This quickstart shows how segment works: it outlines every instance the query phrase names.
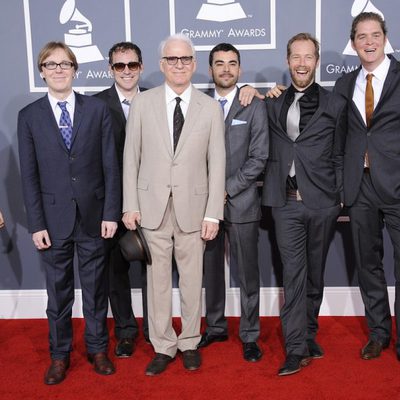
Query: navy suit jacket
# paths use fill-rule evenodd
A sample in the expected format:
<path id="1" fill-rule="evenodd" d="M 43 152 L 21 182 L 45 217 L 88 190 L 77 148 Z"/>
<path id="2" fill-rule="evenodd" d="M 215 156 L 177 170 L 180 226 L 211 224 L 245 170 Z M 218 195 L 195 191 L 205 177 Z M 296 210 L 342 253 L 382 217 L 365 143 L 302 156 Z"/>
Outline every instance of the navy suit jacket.
<path id="1" fill-rule="evenodd" d="M 302 197 L 303 202 L 308 208 L 317 209 L 332 207 L 340 202 L 341 198 L 343 167 L 343 148 L 345 131 L 343 127 L 345 116 L 344 110 L 346 102 L 339 96 L 319 86 L 319 106 L 314 114 L 295 141 L 290 138 L 280 122 L 280 114 L 285 99 L 285 95 L 272 99 L 267 99 L 270 139 L 270 155 L 267 163 L 263 191 L 262 204 L 266 206 L 281 207 L 287 203 L 286 182 L 293 159 L 295 161 L 297 182 L 299 191 Z"/>
<path id="2" fill-rule="evenodd" d="M 85 232 L 91 236 L 99 236 L 101 232 L 101 221 L 118 221 L 121 215 L 120 204 L 120 180 L 110 112 L 107 105 L 102 101 L 93 97 L 75 93 L 76 102 L 73 123 L 72 145 L 69 151 L 64 144 L 47 95 L 23 108 L 18 114 L 18 135 L 22 185 L 28 220 L 28 228 L 31 233 L 47 229 L 51 238 L 64 239 L 70 235 L 75 225 L 78 208 Z"/>
<path id="3" fill-rule="evenodd" d="M 370 166 L 370 176 L 375 189 L 388 205 L 400 202 L 400 63 L 394 58 L 390 56 L 391 62 L 389 70 L 384 83 L 383 90 L 379 101 L 373 112 L 370 129 L 368 129 L 356 105 L 352 100 L 356 79 L 361 67 L 337 80 L 334 90 L 347 100 L 348 129 L 346 139 L 344 162 L 344 195 L 346 205 L 351 206 L 356 199 L 360 189 L 364 166 L 364 156 L 367 149 Z"/>
<path id="4" fill-rule="evenodd" d="M 228 195 L 224 210 L 224 220 L 235 223 L 244 223 L 253 222 L 261 219 L 260 197 L 258 193 L 257 178 L 264 170 L 269 151 L 268 124 L 266 105 L 261 99 L 254 98 L 251 104 L 246 107 L 240 105 L 238 89 L 225 121 L 226 174 L 226 184 L 225 189 Z"/>

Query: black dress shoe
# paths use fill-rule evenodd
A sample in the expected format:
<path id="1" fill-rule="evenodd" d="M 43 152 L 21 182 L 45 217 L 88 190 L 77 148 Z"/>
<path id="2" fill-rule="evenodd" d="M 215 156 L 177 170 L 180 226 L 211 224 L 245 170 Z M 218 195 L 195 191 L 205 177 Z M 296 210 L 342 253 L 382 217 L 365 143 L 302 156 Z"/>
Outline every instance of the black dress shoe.
<path id="1" fill-rule="evenodd" d="M 262 357 L 262 352 L 256 342 L 249 342 L 247 343 L 243 343 L 243 356 L 246 361 L 253 362 L 259 361 Z"/>
<path id="2" fill-rule="evenodd" d="M 69 358 L 64 358 L 66 359 L 55 359 L 51 361 L 51 365 L 50 366 L 46 372 L 44 380 L 45 385 L 53 385 L 61 383 L 65 378 L 67 369 L 69 368 L 70 362 Z"/>
<path id="3" fill-rule="evenodd" d="M 110 375 L 115 373 L 115 369 L 114 365 L 105 352 L 100 352 L 98 353 L 89 353 L 87 357 L 88 361 L 92 364 L 93 364 L 95 372 L 102 375 Z"/>
<path id="4" fill-rule="evenodd" d="M 299 372 L 303 366 L 307 366 L 310 362 L 310 358 L 306 356 L 302 356 L 293 354 L 290 354 L 286 356 L 285 362 L 281 368 L 279 369 L 278 374 L 280 376 L 284 376 L 293 374 Z"/>
<path id="5" fill-rule="evenodd" d="M 205 347 L 215 342 L 223 342 L 228 340 L 228 335 L 224 334 L 218 335 L 211 335 L 207 332 L 203 334 L 199 343 L 196 348 L 200 348 Z"/>
<path id="6" fill-rule="evenodd" d="M 378 358 L 381 354 L 382 350 L 388 347 L 388 344 L 385 345 L 378 341 L 373 340 L 369 340 L 367 344 L 362 348 L 361 353 L 361 358 L 367 360 Z"/>
<path id="7" fill-rule="evenodd" d="M 307 345 L 310 357 L 316 359 L 323 358 L 324 354 L 324 352 L 320 345 L 313 339 L 307 339 Z"/>
<path id="8" fill-rule="evenodd" d="M 397 352 L 397 360 L 400 361 L 400 352 Z"/>
<path id="9" fill-rule="evenodd" d="M 134 340 L 131 338 L 122 338 L 120 339 L 119 339 L 116 345 L 114 352 L 117 357 L 122 358 L 126 358 L 132 356 L 134 348 Z"/>
<path id="10" fill-rule="evenodd" d="M 145 374 L 148 376 L 152 376 L 157 375 L 163 372 L 164 372 L 168 365 L 168 364 L 174 360 L 175 359 L 167 355 L 159 353 L 156 353 L 155 357 L 153 359 L 148 365 L 146 369 Z"/>
<path id="11" fill-rule="evenodd" d="M 193 371 L 193 370 L 197 370 L 200 367 L 201 363 L 201 358 L 199 350 L 195 349 L 197 350 L 187 350 L 182 352 L 183 362 L 185 369 Z"/>

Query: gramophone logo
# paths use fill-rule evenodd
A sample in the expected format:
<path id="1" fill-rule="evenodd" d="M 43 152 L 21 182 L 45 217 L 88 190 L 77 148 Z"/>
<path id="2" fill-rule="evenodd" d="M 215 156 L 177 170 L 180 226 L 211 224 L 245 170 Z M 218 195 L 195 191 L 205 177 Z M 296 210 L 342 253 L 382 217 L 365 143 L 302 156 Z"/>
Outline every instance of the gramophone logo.
<path id="1" fill-rule="evenodd" d="M 112 29 L 103 29 L 110 24 L 110 16 L 108 10 L 110 6 L 110 0 L 23 0 L 27 49 L 29 84 L 31 92 L 42 92 L 47 91 L 47 86 L 40 77 L 36 65 L 37 57 L 42 47 L 49 41 L 63 41 L 69 46 L 76 56 L 79 66 L 74 83 L 74 88 L 83 92 L 88 91 L 99 91 L 111 85 L 112 77 L 108 69 L 108 63 L 105 58 L 112 43 L 124 40 L 131 40 L 130 16 L 130 0 L 116 0 L 112 1 L 113 23 Z"/>
<path id="2" fill-rule="evenodd" d="M 196 18 L 202 20 L 206 20 L 219 22 L 223 22 L 236 20 L 246 18 L 246 15 L 241 5 L 233 0 L 208 0 L 207 3 L 203 3 Z"/>
<path id="3" fill-rule="evenodd" d="M 385 18 L 382 12 L 377 8 L 373 4 L 371 0 L 354 0 L 354 2 L 351 11 L 351 15 L 353 18 L 363 12 L 373 12 L 379 14 L 384 20 Z M 351 41 L 349 40 L 342 54 L 347 55 L 353 56 L 357 56 L 357 54 L 354 50 L 351 45 Z M 394 52 L 394 51 L 388 39 L 385 48 L 385 53 L 390 54 Z"/>
<path id="4" fill-rule="evenodd" d="M 244 0 L 197 0 L 193 1 L 181 0 L 169 0 L 170 20 L 170 33 L 184 33 L 193 41 L 197 51 L 209 51 L 218 42 L 230 42 L 240 50 L 276 49 L 276 0 L 260 0 L 256 1 Z"/>

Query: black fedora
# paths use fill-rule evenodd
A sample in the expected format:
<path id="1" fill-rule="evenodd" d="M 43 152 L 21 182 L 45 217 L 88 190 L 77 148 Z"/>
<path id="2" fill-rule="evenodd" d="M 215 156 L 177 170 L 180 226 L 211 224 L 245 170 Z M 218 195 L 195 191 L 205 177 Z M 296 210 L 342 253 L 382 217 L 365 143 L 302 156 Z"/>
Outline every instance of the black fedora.
<path id="1" fill-rule="evenodd" d="M 148 266 L 152 264 L 151 254 L 143 233 L 140 226 L 137 223 L 136 230 L 128 230 L 119 240 L 119 245 L 122 253 L 124 257 L 127 261 L 145 261 Z"/>

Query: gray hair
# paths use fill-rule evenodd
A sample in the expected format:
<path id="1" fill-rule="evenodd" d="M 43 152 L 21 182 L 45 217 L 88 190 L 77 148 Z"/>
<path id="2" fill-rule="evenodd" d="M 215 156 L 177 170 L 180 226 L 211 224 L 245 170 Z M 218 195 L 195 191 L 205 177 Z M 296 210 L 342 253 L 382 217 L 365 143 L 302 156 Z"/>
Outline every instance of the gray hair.
<path id="1" fill-rule="evenodd" d="M 192 56 L 195 57 L 195 49 L 193 43 L 189 38 L 188 36 L 182 33 L 178 33 L 173 35 L 169 36 L 161 42 L 159 46 L 159 50 L 160 58 L 162 58 L 163 57 L 165 48 L 168 43 L 174 41 L 181 41 L 185 43 L 191 48 Z"/>

